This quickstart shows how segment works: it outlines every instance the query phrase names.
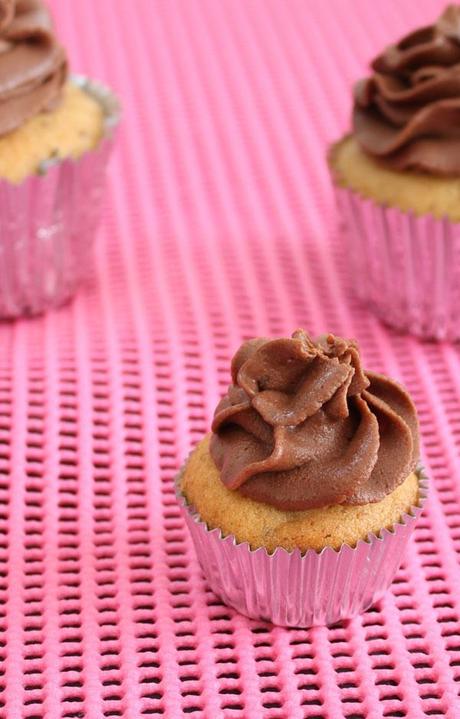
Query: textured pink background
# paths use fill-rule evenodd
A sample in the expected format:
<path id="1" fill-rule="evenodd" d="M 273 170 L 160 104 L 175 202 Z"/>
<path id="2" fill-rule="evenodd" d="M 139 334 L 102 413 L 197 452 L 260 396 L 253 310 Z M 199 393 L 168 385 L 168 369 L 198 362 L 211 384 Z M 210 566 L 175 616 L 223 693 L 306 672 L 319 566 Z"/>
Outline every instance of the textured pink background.
<path id="1" fill-rule="evenodd" d="M 293 719 L 460 717 L 460 596 L 459 347 L 425 344 L 391 333 L 346 297 L 344 273 L 324 155 L 327 144 L 347 126 L 351 82 L 361 75 L 374 51 L 418 23 L 431 21 L 443 3 L 387 0 L 245 0 L 54 0 L 55 17 L 76 69 L 110 82 L 122 97 L 126 114 L 112 166 L 107 206 L 99 243 L 97 282 L 68 307 L 41 319 L 0 326 L 0 528 L 1 718 L 16 719 L 179 717 Z M 431 500 L 392 589 L 373 611 L 334 629 L 288 631 L 245 619 L 221 605 L 205 584 L 173 495 L 173 476 L 190 447 L 206 431 L 214 405 L 228 382 L 228 360 L 243 336 L 286 333 L 300 324 L 315 333 L 326 329 L 359 338 L 368 367 L 392 373 L 407 384 L 419 407 L 427 465 L 435 483 Z"/>

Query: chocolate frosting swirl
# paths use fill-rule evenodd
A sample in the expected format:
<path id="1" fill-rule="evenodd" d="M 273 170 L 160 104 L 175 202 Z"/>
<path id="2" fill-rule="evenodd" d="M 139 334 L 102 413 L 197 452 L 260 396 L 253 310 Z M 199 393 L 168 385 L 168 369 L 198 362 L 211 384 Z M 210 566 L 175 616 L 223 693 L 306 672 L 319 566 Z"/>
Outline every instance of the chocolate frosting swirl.
<path id="1" fill-rule="evenodd" d="M 362 370 L 356 342 L 328 335 L 315 342 L 302 330 L 298 330 L 289 338 L 272 340 L 260 338 L 243 343 L 232 360 L 232 385 L 216 408 L 212 429 L 210 451 L 225 486 L 253 499 L 284 510 L 300 510 L 337 504 L 362 504 L 379 501 L 401 484 L 415 467 L 419 452 L 418 425 L 414 405 L 403 388 L 389 378 Z"/>
<path id="2" fill-rule="evenodd" d="M 54 38 L 50 16 L 48 12 L 39 0 L 0 0 L 0 135 L 10 132 L 41 111 L 52 109 L 59 100 L 61 90 L 67 75 L 67 62 L 65 52 Z"/>
<path id="3" fill-rule="evenodd" d="M 391 45 L 372 62 L 373 75 L 356 83 L 354 93 L 353 127 L 354 134 L 363 150 L 396 170 L 414 170 L 441 176 L 460 175 L 460 5 L 449 5 L 434 25 L 421 28 L 404 37 L 397 45 Z"/>

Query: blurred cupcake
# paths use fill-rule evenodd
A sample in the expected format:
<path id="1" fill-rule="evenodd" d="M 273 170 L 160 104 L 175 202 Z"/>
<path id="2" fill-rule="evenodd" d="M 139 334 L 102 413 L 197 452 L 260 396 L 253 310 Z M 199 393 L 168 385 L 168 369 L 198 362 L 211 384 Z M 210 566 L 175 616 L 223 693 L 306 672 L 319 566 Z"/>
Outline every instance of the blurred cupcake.
<path id="1" fill-rule="evenodd" d="M 447 8 L 434 25 L 419 29 L 387 48 L 371 62 L 373 74 L 355 85 L 352 132 L 334 145 L 329 153 L 329 162 L 347 237 L 354 291 L 386 322 L 397 328 L 423 337 L 460 340 L 460 315 L 457 310 L 460 297 L 460 7 L 456 5 Z"/>
<path id="2" fill-rule="evenodd" d="M 54 37 L 49 13 L 40 0 L 0 0 L 0 215 L 0 317 L 13 317 L 23 314 L 35 314 L 68 300 L 91 271 L 91 249 L 98 218 L 106 166 L 112 143 L 112 132 L 118 120 L 119 109 L 117 100 L 107 89 L 85 78 L 68 77 L 66 53 Z"/>
<path id="3" fill-rule="evenodd" d="M 416 409 L 404 389 L 389 378 L 369 372 L 363 372 L 356 343 L 329 335 L 315 342 L 301 329 L 290 338 L 273 340 L 255 339 L 243 344 L 232 360 L 232 385 L 216 409 L 211 434 L 199 443 L 178 475 L 177 490 L 201 565 L 212 589 L 227 603 L 247 616 L 290 627 L 331 624 L 366 609 L 387 589 L 398 567 L 426 493 L 426 483 L 418 465 L 419 439 Z"/>

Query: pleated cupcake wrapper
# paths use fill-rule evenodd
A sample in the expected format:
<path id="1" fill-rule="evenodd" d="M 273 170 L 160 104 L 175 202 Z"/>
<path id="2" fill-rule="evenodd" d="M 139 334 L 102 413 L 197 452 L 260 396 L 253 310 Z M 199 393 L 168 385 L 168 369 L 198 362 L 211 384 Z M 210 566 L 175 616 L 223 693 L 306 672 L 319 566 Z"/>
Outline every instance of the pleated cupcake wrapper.
<path id="1" fill-rule="evenodd" d="M 233 535 L 224 537 L 219 529 L 209 529 L 179 491 L 180 474 L 176 483 L 177 496 L 194 543 L 203 572 L 212 590 L 225 603 L 250 618 L 269 621 L 277 625 L 292 627 L 307 627 L 333 624 L 362 612 L 380 598 L 390 585 L 400 564 L 407 544 L 427 497 L 428 479 L 420 466 L 417 470 L 419 482 L 419 502 L 390 529 L 384 529 L 377 535 L 369 534 L 367 540 L 360 540 L 354 548 L 344 544 L 338 551 L 327 547 L 320 552 L 309 550 L 303 554 L 298 550 L 290 552 L 280 547 L 270 554 L 263 548 L 252 550 L 246 542 L 238 543 Z"/>
<path id="2" fill-rule="evenodd" d="M 437 219 L 431 216 L 417 217 L 412 213 L 380 205 L 352 190 L 335 186 L 336 199 L 342 221 L 342 229 L 345 240 L 344 253 L 348 258 L 350 290 L 387 324 L 397 329 L 423 338 L 454 341 L 460 339 L 460 223 L 454 223 L 447 219 Z"/>
<path id="3" fill-rule="evenodd" d="M 119 121 L 120 107 L 117 98 L 103 85 L 81 76 L 72 76 L 71 80 L 99 102 L 104 112 L 104 135 L 95 149 L 87 152 L 78 159 L 50 160 L 43 162 L 38 175 L 30 176 L 17 186 L 0 178 L 0 318 L 7 318 L 40 313 L 48 308 L 62 304 L 72 296 L 79 285 L 92 274 L 92 248 L 99 217 L 105 181 L 105 171 L 112 147 L 114 130 Z"/>

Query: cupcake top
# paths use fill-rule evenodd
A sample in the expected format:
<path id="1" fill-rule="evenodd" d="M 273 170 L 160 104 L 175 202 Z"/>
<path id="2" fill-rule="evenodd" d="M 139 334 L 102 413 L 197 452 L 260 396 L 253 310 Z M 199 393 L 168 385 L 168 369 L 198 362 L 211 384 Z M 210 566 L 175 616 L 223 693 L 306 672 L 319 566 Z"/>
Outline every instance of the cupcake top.
<path id="1" fill-rule="evenodd" d="M 415 467 L 419 454 L 419 434 L 415 408 L 406 391 L 391 379 L 362 369 L 356 342 L 328 335 L 313 341 L 305 331 L 297 330 L 291 338 L 275 339 L 258 338 L 245 342 L 234 356 L 231 367 L 232 381 L 227 393 L 217 406 L 213 421 L 210 451 L 225 486 L 255 500 L 286 510 L 301 510 L 339 504 L 364 504 L 380 501 L 402 483 Z"/>
<path id="2" fill-rule="evenodd" d="M 364 151 L 397 170 L 414 170 L 441 176 L 460 175 L 460 5 L 450 5 L 433 25 L 418 29 L 403 38 L 395 45 L 390 45 L 371 62 L 373 74 L 357 83 L 354 90 L 353 131 L 358 142 Z"/>
<path id="3" fill-rule="evenodd" d="M 67 74 L 67 62 L 65 52 L 54 37 L 50 15 L 40 0 L 0 0 L 0 136 L 19 127 L 28 119 L 42 111 L 52 109 L 58 102 Z"/>

